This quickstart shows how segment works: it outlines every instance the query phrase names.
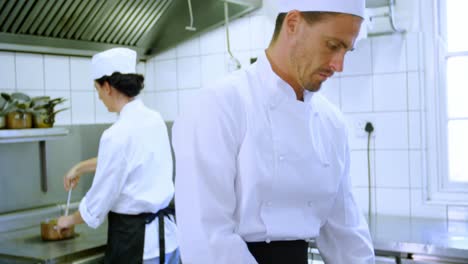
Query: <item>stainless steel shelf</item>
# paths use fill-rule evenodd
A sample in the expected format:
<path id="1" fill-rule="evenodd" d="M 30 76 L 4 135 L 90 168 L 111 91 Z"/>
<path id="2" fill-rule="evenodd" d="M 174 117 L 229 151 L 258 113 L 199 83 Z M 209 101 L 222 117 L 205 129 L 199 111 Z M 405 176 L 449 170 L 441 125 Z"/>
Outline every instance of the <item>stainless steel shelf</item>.
<path id="1" fill-rule="evenodd" d="M 8 129 L 0 130 L 0 143 L 13 143 L 26 142 L 43 141 L 57 139 L 62 137 L 68 135 L 69 131 L 67 128 L 57 127 L 52 128 L 47 128 L 25 129 Z"/>
<path id="2" fill-rule="evenodd" d="M 69 130 L 67 128 L 58 127 L 46 128 L 24 129 L 10 129 L 0 130 L 0 143 L 10 143 L 33 142 L 39 142 L 39 155 L 41 171 L 40 178 L 41 176 L 41 190 L 45 193 L 48 189 L 47 179 L 46 152 L 46 146 L 45 141 L 51 140 L 58 139 L 65 136 L 69 134 Z"/>

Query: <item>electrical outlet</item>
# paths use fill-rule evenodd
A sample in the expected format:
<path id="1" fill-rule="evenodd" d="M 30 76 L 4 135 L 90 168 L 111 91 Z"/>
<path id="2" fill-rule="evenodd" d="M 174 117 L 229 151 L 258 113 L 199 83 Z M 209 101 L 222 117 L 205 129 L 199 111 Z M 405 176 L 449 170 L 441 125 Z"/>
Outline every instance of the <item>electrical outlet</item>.
<path id="1" fill-rule="evenodd" d="M 365 129 L 366 124 L 369 122 L 373 125 L 374 129 L 374 130 L 371 135 L 372 138 L 374 138 L 376 134 L 376 130 L 375 121 L 371 118 L 356 118 L 355 120 L 354 118 L 353 130 L 354 128 L 354 133 L 355 137 L 360 138 L 366 138 L 368 137 L 368 133 Z"/>

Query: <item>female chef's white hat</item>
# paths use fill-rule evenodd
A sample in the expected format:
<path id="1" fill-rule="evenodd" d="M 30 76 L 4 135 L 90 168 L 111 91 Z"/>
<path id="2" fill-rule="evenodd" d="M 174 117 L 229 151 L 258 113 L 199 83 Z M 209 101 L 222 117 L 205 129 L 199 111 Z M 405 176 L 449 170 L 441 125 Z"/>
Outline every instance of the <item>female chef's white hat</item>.
<path id="1" fill-rule="evenodd" d="M 327 12 L 332 12 L 350 14 L 358 16 L 364 18 L 365 0 L 266 0 L 267 4 L 273 6 L 267 8 L 271 8 L 276 9 L 276 14 L 281 13 L 286 13 L 292 10 L 296 10 L 304 12 L 310 11 Z"/>
<path id="2" fill-rule="evenodd" d="M 123 74 L 136 73 L 136 65 L 137 53 L 133 50 L 126 48 L 113 48 L 94 55 L 92 58 L 92 76 L 93 80 L 98 79 L 106 75 L 110 76 L 115 72 L 119 72 Z"/>

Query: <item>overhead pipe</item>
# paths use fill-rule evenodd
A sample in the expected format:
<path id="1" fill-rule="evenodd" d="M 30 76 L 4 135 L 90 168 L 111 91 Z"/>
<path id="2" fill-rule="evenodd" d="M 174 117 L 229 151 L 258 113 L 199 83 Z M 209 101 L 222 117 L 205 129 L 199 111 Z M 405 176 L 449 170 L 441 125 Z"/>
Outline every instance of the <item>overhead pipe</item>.
<path id="1" fill-rule="evenodd" d="M 230 60 L 228 66 L 228 71 L 232 71 L 237 70 L 241 68 L 241 65 L 238 59 L 234 57 L 234 56 L 231 51 L 230 46 L 229 27 L 229 18 L 228 3 L 226 0 L 224 3 L 225 27 L 226 35 L 227 51 L 230 57 Z"/>
<path id="2" fill-rule="evenodd" d="M 190 19 L 190 25 L 185 27 L 186 30 L 192 31 L 196 31 L 196 29 L 193 25 L 193 13 L 192 9 L 191 0 L 187 0 L 188 2 L 189 13 Z"/>
<path id="3" fill-rule="evenodd" d="M 395 4 L 395 0 L 389 0 L 389 9 L 390 13 L 389 17 L 390 21 L 390 26 L 391 24 L 392 29 L 394 32 L 402 34 L 406 32 L 406 30 L 402 29 L 397 27 L 395 23 L 395 14 L 394 10 Z"/>

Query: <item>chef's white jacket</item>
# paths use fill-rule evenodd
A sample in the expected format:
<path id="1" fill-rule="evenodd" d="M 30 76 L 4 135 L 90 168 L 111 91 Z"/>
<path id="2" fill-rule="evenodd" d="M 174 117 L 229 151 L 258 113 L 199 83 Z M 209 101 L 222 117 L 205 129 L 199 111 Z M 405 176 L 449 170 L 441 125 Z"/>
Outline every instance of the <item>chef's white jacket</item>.
<path id="1" fill-rule="evenodd" d="M 90 189 L 80 203 L 79 209 L 82 217 L 88 226 L 95 228 L 102 224 L 110 211 L 117 213 L 134 215 L 146 212 L 154 213 L 161 209 L 167 207 L 174 195 L 174 188 L 172 178 L 172 158 L 169 140 L 165 123 L 158 113 L 144 106 L 141 100 L 136 99 L 123 106 L 118 119 L 109 129 L 105 130 L 100 140 L 97 161 L 97 166 L 92 185 Z M 146 226 L 145 234 L 144 259 L 159 257 L 158 217 L 152 223 Z M 171 252 L 177 248 L 177 237 L 175 224 L 166 217 L 165 224 L 166 252 Z"/>
<path id="2" fill-rule="evenodd" d="M 304 102 L 297 100 L 293 89 L 273 72 L 267 57 L 263 55 L 247 69 L 238 71 L 203 92 L 188 111 L 181 115 L 173 126 L 173 144 L 176 156 L 176 208 L 182 260 L 185 264 L 257 263 L 246 247 L 246 242 L 316 239 L 319 251 L 327 264 L 353 264 L 374 263 L 374 252 L 367 225 L 351 193 L 348 140 L 344 119 L 337 109 L 319 94 L 305 91 Z"/>

